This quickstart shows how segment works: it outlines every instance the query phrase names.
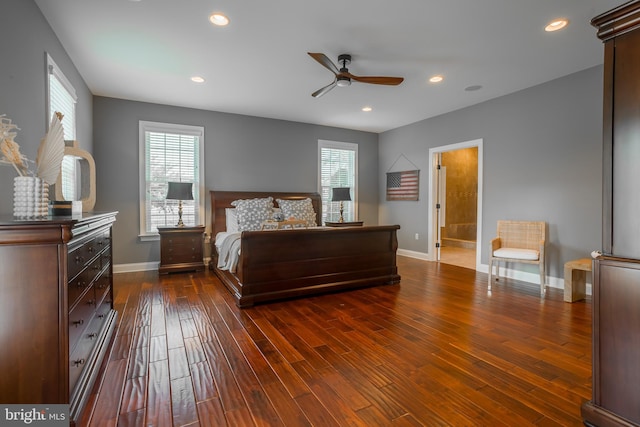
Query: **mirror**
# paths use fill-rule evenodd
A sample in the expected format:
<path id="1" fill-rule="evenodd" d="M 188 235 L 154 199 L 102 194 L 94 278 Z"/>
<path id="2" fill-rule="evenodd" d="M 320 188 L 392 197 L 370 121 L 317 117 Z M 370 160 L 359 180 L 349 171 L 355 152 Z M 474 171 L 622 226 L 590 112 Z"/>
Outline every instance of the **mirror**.
<path id="1" fill-rule="evenodd" d="M 82 201 L 82 212 L 92 211 L 95 204 L 95 163 L 93 157 L 87 152 L 77 147 L 77 141 L 65 141 L 64 157 L 61 167 L 61 172 L 55 184 L 55 201 Z"/>

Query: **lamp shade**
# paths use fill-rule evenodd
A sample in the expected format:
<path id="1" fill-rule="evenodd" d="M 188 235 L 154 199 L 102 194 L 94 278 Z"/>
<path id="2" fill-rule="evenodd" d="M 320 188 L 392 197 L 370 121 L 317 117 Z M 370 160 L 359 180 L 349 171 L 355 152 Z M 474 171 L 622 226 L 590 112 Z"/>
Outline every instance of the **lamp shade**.
<path id="1" fill-rule="evenodd" d="M 168 182 L 168 189 L 166 199 L 175 200 L 193 200 L 192 189 L 192 183 L 174 182 Z"/>
<path id="2" fill-rule="evenodd" d="M 348 187 L 335 187 L 333 188 L 332 189 L 332 201 L 351 201 L 350 192 L 350 188 Z"/>

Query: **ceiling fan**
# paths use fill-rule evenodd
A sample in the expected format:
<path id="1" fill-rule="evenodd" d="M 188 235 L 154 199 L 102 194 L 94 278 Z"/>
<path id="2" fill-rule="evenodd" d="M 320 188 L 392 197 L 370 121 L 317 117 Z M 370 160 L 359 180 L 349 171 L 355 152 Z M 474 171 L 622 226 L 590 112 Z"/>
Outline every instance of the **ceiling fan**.
<path id="1" fill-rule="evenodd" d="M 351 63 L 351 55 L 347 54 L 340 54 L 337 61 L 343 66 L 339 69 L 324 53 L 315 53 L 307 52 L 311 57 L 335 74 L 335 78 L 333 82 L 326 86 L 312 93 L 312 96 L 317 98 L 328 92 L 336 86 L 344 87 L 350 85 L 352 80 L 357 82 L 384 85 L 399 85 L 404 79 L 400 77 L 370 76 L 357 76 L 350 73 L 346 67 Z"/>

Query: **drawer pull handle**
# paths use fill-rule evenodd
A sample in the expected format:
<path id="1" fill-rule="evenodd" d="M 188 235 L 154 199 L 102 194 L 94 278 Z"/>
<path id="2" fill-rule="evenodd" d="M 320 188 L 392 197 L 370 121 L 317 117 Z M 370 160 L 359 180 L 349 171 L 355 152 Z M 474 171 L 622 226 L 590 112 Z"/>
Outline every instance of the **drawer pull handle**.
<path id="1" fill-rule="evenodd" d="M 94 252 L 94 248 L 91 246 L 90 245 L 87 249 L 88 253 L 92 253 Z"/>
<path id="2" fill-rule="evenodd" d="M 84 364 L 85 363 L 85 359 L 83 357 L 82 359 L 78 359 L 74 361 L 73 360 L 73 364 L 77 367 Z"/>
<path id="3" fill-rule="evenodd" d="M 83 319 L 79 319 L 81 320 L 71 322 L 77 327 L 80 325 L 84 324 L 84 320 Z"/>
<path id="4" fill-rule="evenodd" d="M 103 319 L 104 318 L 104 314 L 100 314 L 97 316 L 99 319 Z"/>
<path id="5" fill-rule="evenodd" d="M 87 301 L 87 305 L 95 305 L 96 301 L 97 300 L 94 299 Z"/>
<path id="6" fill-rule="evenodd" d="M 92 339 L 92 340 L 97 337 L 97 333 L 90 333 L 92 334 L 88 334 L 88 338 Z"/>
<path id="7" fill-rule="evenodd" d="M 84 288 L 86 286 L 86 282 L 82 281 L 78 281 L 76 286 L 78 287 L 76 288 Z"/>
<path id="8" fill-rule="evenodd" d="M 102 245 L 105 243 L 101 240 L 97 242 L 98 245 Z"/>
<path id="9" fill-rule="evenodd" d="M 75 259 L 76 264 L 83 264 L 84 262 L 84 258 L 80 256 L 76 256 Z"/>

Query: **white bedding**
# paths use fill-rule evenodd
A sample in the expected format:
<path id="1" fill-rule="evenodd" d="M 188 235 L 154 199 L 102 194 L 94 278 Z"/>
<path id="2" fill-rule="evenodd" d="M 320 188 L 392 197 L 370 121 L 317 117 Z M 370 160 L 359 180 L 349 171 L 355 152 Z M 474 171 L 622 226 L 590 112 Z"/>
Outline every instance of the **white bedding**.
<path id="1" fill-rule="evenodd" d="M 215 238 L 215 245 L 218 255 L 218 260 L 217 267 L 222 270 L 226 270 L 232 273 L 235 273 L 240 253 L 240 240 L 241 232 L 219 232 Z"/>

